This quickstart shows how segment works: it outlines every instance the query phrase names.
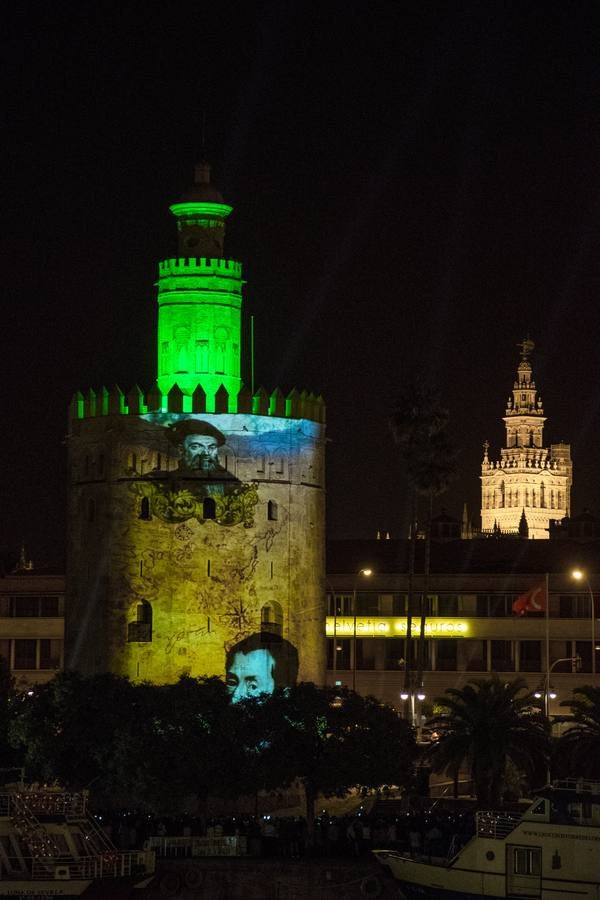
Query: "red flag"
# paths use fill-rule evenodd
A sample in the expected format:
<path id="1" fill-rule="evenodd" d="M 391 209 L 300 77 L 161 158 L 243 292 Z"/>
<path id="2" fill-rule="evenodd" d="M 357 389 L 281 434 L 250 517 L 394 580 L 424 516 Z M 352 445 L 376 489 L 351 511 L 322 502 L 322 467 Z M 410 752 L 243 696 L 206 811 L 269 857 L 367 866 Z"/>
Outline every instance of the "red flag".
<path id="1" fill-rule="evenodd" d="M 545 579 L 531 588 L 526 592 L 518 596 L 512 605 L 512 610 L 514 614 L 522 616 L 529 612 L 540 612 L 546 610 L 547 598 L 546 586 Z"/>

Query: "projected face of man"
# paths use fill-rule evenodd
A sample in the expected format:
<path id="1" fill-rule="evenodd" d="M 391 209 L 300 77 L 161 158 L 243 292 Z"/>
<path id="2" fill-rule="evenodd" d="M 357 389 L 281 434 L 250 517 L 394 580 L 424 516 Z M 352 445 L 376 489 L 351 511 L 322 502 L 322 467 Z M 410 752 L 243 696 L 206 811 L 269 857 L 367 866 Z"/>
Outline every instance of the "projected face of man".
<path id="1" fill-rule="evenodd" d="M 262 694 L 272 694 L 275 687 L 273 672 L 275 661 L 271 653 L 266 648 L 259 648 L 246 653 L 238 652 L 234 654 L 233 659 L 226 676 L 226 683 L 232 704 L 244 699 L 258 698 Z"/>
<path id="2" fill-rule="evenodd" d="M 186 436 L 183 441 L 183 459 L 186 468 L 195 470 L 210 471 L 218 467 L 218 457 L 217 453 L 218 443 L 216 437 L 205 435 L 192 434 Z"/>

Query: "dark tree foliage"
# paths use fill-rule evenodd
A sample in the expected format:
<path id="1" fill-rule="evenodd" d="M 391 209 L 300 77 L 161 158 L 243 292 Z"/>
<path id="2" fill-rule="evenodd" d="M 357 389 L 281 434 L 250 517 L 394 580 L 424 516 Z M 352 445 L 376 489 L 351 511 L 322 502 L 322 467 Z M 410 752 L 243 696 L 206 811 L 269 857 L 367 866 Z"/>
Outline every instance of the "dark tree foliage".
<path id="1" fill-rule="evenodd" d="M 447 433 L 449 414 L 436 392 L 423 385 L 412 385 L 396 400 L 390 422 L 390 426 L 407 479 L 417 493 L 431 497 L 443 493 L 456 476 L 456 454 Z"/>
<path id="2" fill-rule="evenodd" d="M 11 743 L 22 750 L 24 765 L 29 776 L 42 780 L 59 780 L 77 788 L 88 787 L 96 782 L 109 781 L 114 751 L 120 731 L 129 729 L 134 689 L 127 679 L 107 674 L 87 679 L 74 672 L 63 672 L 46 684 L 36 686 L 32 691 L 21 695 L 15 700 L 9 727 Z"/>
<path id="3" fill-rule="evenodd" d="M 131 684 L 128 679 L 106 674 L 85 678 L 73 672 L 64 672 L 47 684 L 36 687 L 32 696 L 23 695 L 16 703 L 10 728 L 12 744 L 21 749 L 28 778 L 55 780 L 75 788 L 91 788 L 99 798 L 132 803 L 160 812 L 181 807 L 184 797 L 191 794 L 204 795 L 211 789 L 217 794 L 223 780 L 234 772 L 236 747 L 230 736 L 232 713 L 225 688 L 221 680 L 183 678 L 174 685 Z"/>
<path id="4" fill-rule="evenodd" d="M 548 722 L 541 713 L 524 680 L 518 679 L 506 683 L 494 677 L 489 679 L 474 679 L 460 689 L 448 689 L 445 695 L 435 700 L 442 710 L 427 723 L 440 737 L 430 748 L 426 756 L 436 772 L 445 772 L 454 777 L 459 768 L 466 765 L 470 768 L 475 795 L 482 806 L 497 806 L 501 800 L 506 778 L 506 765 L 509 760 L 523 776 L 530 779 L 545 766 L 548 754 L 549 736 Z"/>
<path id="5" fill-rule="evenodd" d="M 572 699 L 562 702 L 560 706 L 571 707 L 571 717 L 562 720 L 569 724 L 557 743 L 557 757 L 570 776 L 600 779 L 600 688 L 588 685 L 574 689 Z"/>
<path id="6" fill-rule="evenodd" d="M 91 788 L 99 802 L 135 805 L 157 813 L 177 812 L 191 796 L 200 799 L 210 796 L 232 797 L 283 787 L 299 779 L 305 787 L 310 814 L 317 793 L 344 795 L 350 788 L 406 783 L 416 749 L 412 732 L 391 707 L 382 706 L 374 699 L 306 684 L 280 691 L 265 700 L 231 704 L 224 684 L 217 678 L 198 679 L 185 677 L 172 685 L 132 684 L 128 679 L 110 675 L 87 677 L 68 672 L 18 698 L 11 707 L 10 739 L 21 755 L 28 779 L 56 780 L 72 788 Z"/>
<path id="7" fill-rule="evenodd" d="M 16 696 L 15 685 L 7 660 L 0 655 L 0 768 L 9 768 L 19 764 L 19 757 L 9 740 L 9 726 Z"/>
<path id="8" fill-rule="evenodd" d="M 447 434 L 449 412 L 443 405 L 437 393 L 423 384 L 415 384 L 407 388 L 396 400 L 390 422 L 391 431 L 397 447 L 403 471 L 412 491 L 410 534 L 411 541 L 409 559 L 409 586 L 405 688 L 410 691 L 418 688 L 422 680 L 425 651 L 425 629 L 427 610 L 427 583 L 430 565 L 431 525 L 434 497 L 446 491 L 457 474 L 456 452 Z M 427 515 L 424 572 L 426 578 L 424 590 L 420 598 L 420 624 L 417 660 L 416 684 L 411 683 L 412 637 L 412 578 L 414 567 L 419 495 L 427 496 Z"/>
<path id="9" fill-rule="evenodd" d="M 410 726 L 400 718 L 395 710 L 371 697 L 363 697 L 346 689 L 332 688 L 319 689 L 309 682 L 279 691 L 262 703 L 249 710 L 255 721 L 255 729 L 261 740 L 260 767 L 262 788 L 285 786 L 297 780 L 302 784 L 305 794 L 307 820 L 310 826 L 314 818 L 314 804 L 318 793 L 328 796 L 344 796 L 353 788 L 376 788 L 386 784 L 404 785 L 410 780 L 417 747 Z"/>

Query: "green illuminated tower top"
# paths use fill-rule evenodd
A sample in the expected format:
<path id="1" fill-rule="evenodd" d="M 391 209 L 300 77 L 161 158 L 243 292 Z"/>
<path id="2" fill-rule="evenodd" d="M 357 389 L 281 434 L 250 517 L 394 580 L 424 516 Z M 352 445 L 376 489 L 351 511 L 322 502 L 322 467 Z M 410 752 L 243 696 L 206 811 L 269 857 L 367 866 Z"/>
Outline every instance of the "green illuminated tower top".
<path id="1" fill-rule="evenodd" d="M 158 383 L 164 395 L 176 384 L 189 397 L 200 386 L 207 394 L 207 411 L 211 411 L 216 391 L 223 385 L 231 397 L 236 396 L 241 387 L 240 367 L 241 333 L 242 273 L 241 263 L 224 258 L 225 221 L 232 209 L 210 182 L 210 166 L 204 162 L 196 166 L 194 185 L 170 210 L 177 219 L 178 239 L 178 257 L 159 263 L 158 299 Z"/>

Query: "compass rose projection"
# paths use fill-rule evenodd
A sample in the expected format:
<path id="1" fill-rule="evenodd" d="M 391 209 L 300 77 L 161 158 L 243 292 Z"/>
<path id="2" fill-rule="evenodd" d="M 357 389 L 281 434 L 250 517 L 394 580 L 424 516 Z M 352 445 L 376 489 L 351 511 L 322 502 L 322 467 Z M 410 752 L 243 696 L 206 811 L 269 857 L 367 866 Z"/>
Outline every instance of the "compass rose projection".
<path id="1" fill-rule="evenodd" d="M 248 609 L 242 600 L 231 602 L 230 606 L 221 614 L 221 619 L 228 623 L 230 628 L 235 634 L 236 639 L 242 634 L 248 631 L 252 625 L 252 618 Z"/>

